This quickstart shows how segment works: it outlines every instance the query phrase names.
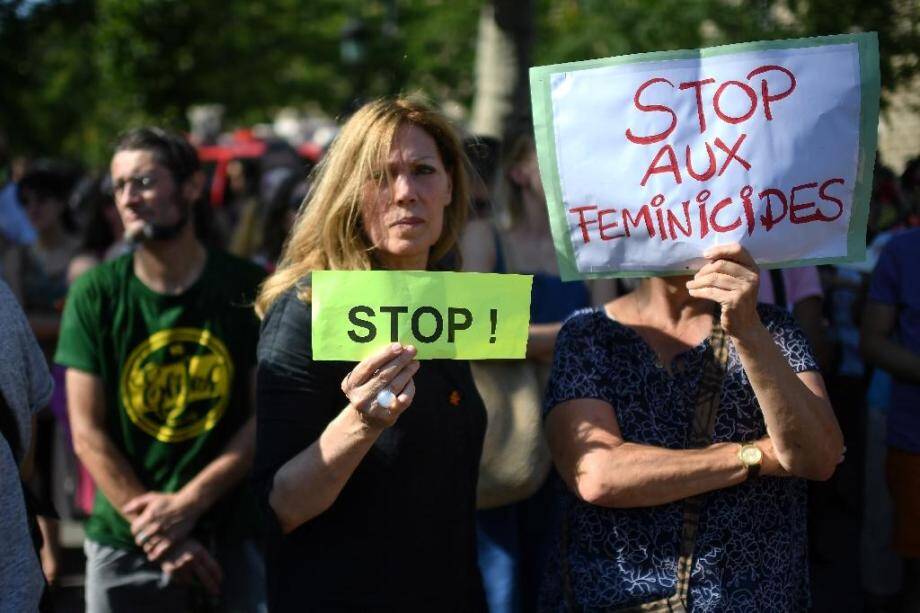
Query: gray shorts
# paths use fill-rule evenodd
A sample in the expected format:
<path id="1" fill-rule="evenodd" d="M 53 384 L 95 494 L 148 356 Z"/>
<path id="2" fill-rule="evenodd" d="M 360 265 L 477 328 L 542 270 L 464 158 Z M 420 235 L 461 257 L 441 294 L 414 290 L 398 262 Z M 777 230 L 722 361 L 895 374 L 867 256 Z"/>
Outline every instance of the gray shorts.
<path id="1" fill-rule="evenodd" d="M 216 611 L 231 613 L 265 613 L 267 609 L 265 590 L 264 558 L 253 540 L 222 546 L 214 555 L 223 572 L 220 599 L 209 599 L 202 589 L 175 583 L 160 568 L 158 564 L 152 563 L 140 552 L 109 547 L 87 539 L 83 545 L 86 556 L 86 581 L 85 592 L 87 613 L 150 613 L 166 611 L 173 613 Z"/>

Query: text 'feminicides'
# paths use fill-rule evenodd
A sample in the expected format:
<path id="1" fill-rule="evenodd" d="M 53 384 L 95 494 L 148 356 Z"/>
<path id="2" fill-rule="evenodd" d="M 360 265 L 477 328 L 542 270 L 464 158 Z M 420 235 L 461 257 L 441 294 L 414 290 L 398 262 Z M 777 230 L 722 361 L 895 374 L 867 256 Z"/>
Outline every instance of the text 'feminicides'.
<path id="1" fill-rule="evenodd" d="M 846 182 L 840 176 L 791 186 L 787 191 L 778 187 L 744 185 L 736 195 L 715 195 L 703 186 L 695 197 L 675 204 L 668 203 L 664 194 L 655 194 L 649 202 L 633 208 L 590 204 L 569 207 L 568 214 L 576 216 L 583 243 L 594 240 L 609 241 L 634 236 L 638 231 L 643 237 L 676 240 L 682 237 L 704 238 L 710 233 L 730 233 L 743 226 L 749 236 L 759 228 L 767 232 L 783 221 L 792 224 L 835 221 L 844 211 L 842 199 L 834 195 L 832 187 Z M 694 166 L 694 153 L 689 143 L 679 157 L 671 143 L 660 144 L 674 133 L 679 123 L 678 114 L 667 103 L 667 97 L 681 91 L 694 98 L 696 110 L 696 128 L 703 137 L 709 128 L 706 117 L 714 115 L 718 121 L 733 125 L 743 124 L 760 112 L 767 123 L 774 121 L 774 105 L 796 92 L 797 78 L 791 70 L 779 65 L 761 65 L 746 74 L 746 81 L 726 80 L 720 83 L 710 78 L 675 83 L 664 77 L 650 77 L 636 89 L 632 100 L 636 110 L 645 113 L 661 113 L 670 117 L 667 127 L 656 133 L 639 135 L 630 126 L 625 129 L 624 138 L 635 146 L 657 149 L 641 179 L 640 186 L 645 187 L 651 177 L 659 174 L 671 178 L 676 186 L 691 180 L 702 184 L 723 175 L 733 164 L 749 172 L 753 167 L 741 150 L 748 134 L 741 132 L 730 146 L 717 135 L 712 142 L 702 140 L 706 156 L 705 170 Z M 779 91 L 772 90 L 768 75 L 781 74 L 787 81 Z M 731 105 L 725 102 L 726 92 L 740 92 Z"/>

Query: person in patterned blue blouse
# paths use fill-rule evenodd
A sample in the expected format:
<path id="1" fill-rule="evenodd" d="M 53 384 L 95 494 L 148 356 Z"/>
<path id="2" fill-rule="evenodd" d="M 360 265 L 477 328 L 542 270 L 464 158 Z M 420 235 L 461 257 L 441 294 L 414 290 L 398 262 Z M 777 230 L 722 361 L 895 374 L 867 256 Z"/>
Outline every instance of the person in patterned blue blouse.
<path id="1" fill-rule="evenodd" d="M 739 245 L 721 245 L 704 253 L 708 262 L 692 277 L 646 278 L 636 290 L 597 309 L 581 311 L 567 320 L 559 335 L 545 403 L 547 435 L 557 470 L 565 486 L 562 496 L 562 522 L 556 552 L 542 589 L 542 611 L 617 611 L 621 610 L 704 611 L 805 611 L 809 605 L 806 524 L 806 479 L 827 480 L 842 457 L 842 436 L 807 340 L 785 309 L 757 303 L 759 271 L 751 256 Z M 698 418 L 706 391 L 710 389 L 711 424 Z"/>

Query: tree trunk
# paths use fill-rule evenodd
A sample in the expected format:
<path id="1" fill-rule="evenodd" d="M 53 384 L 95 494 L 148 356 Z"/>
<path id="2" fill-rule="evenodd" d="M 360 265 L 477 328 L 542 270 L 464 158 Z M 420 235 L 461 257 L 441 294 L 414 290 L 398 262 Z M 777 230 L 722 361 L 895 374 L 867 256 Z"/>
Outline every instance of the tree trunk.
<path id="1" fill-rule="evenodd" d="M 528 73 L 533 34 L 533 0 L 493 0 L 484 4 L 480 12 L 475 71 L 476 79 L 476 90 L 472 115 L 471 128 L 476 135 L 493 137 L 504 140 L 510 135 L 529 128 L 531 116 Z"/>

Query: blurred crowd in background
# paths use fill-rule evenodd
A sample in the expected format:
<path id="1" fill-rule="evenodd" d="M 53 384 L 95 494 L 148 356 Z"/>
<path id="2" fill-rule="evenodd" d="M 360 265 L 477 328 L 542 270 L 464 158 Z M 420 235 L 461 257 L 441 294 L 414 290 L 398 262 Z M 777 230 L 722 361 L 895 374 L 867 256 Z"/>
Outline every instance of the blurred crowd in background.
<path id="1" fill-rule="evenodd" d="M 891 379 L 863 359 L 860 350 L 861 317 L 874 265 L 886 241 L 906 229 L 920 226 L 920 157 L 912 157 L 898 173 L 880 158 L 876 160 L 867 234 L 869 256 L 864 263 L 762 275 L 762 299 L 788 307 L 798 317 L 816 352 L 847 446 L 847 458 L 830 482 L 809 484 L 809 521 L 814 611 L 887 611 L 916 585 L 905 584 L 901 558 L 891 549 L 892 510 L 885 478 L 886 419 Z M 61 588 L 64 575 L 81 570 L 65 567 L 57 518 L 77 524 L 92 511 L 94 484 L 73 453 L 62 368 L 51 364 L 68 287 L 91 267 L 130 252 L 114 202 L 105 154 L 74 160 L 73 133 L 56 150 L 38 128 L 30 142 L 21 126 L 0 126 L 0 275 L 20 302 L 57 382 L 50 403 L 37 417 L 35 472 L 29 484 L 38 502 L 43 543 L 41 563 L 51 589 Z M 528 118 L 526 69 L 530 62 L 534 22 L 515 17 L 513 3 L 497 2 L 479 27 L 478 50 L 433 52 L 425 59 L 453 66 L 463 60 L 462 72 L 471 74 L 474 54 L 479 67 L 464 83 L 477 93 L 467 120 L 466 151 L 475 169 L 472 217 L 461 242 L 466 270 L 518 272 L 545 276 L 544 291 L 567 297 L 556 305 L 564 312 L 543 314 L 543 323 L 558 323 L 567 313 L 634 289 L 630 281 L 610 280 L 555 289 L 558 273 Z M 310 191 L 311 173 L 337 132 L 337 122 L 322 115 L 282 116 L 273 124 L 222 130 L 221 107 L 200 106 L 188 112 L 187 135 L 197 150 L 208 179 L 203 197 L 195 204 L 195 227 L 204 245 L 227 250 L 273 272 L 297 212 Z M 391 78 L 375 73 L 374 43 L 412 50 L 396 27 L 399 2 L 379 3 L 373 18 L 336 29 L 348 92 L 324 93 L 342 121 L 356 105 L 352 98 L 389 92 L 394 88 L 425 84 L 440 93 L 455 72 L 415 81 L 404 74 Z M 599 3 L 565 2 L 551 10 L 542 2 L 526 2 L 526 11 L 540 11 L 539 31 L 554 36 L 598 11 L 615 20 Z M 848 13 L 831 2 L 775 3 L 790 10 L 808 34 L 838 31 Z M 568 51 L 558 37 L 537 55 L 555 60 L 647 50 L 625 35 L 610 45 L 578 38 Z M 753 15 L 744 32 L 758 35 L 797 32 L 766 2 L 739 2 Z M 669 30 L 622 26 L 637 38 L 649 34 L 648 46 L 669 35 L 670 46 L 697 46 L 706 40 L 700 22 L 686 40 Z M 155 95 L 144 98 L 144 118 L 156 117 L 160 107 L 168 123 L 176 123 L 179 100 L 157 106 Z M 137 7 L 74 2 L 71 10 L 94 4 L 92 23 L 100 27 L 104 9 L 128 19 Z M 533 333 L 528 358 L 547 372 L 554 341 L 542 347 Z M 18 2 L 2 8 L 4 23 L 25 22 L 31 3 Z M 637 23 L 645 3 L 617 3 L 623 22 Z M 403 20 L 446 8 L 436 1 L 404 10 Z M 487 79 L 506 79 L 499 101 L 486 101 Z M 109 76 L 142 82 L 150 73 L 126 68 Z M 916 40 L 917 21 L 891 26 L 896 35 L 904 27 L 911 36 L 881 40 Z M 448 115 L 458 116 L 456 91 L 441 97 Z M 500 533 L 509 528 L 497 514 L 479 521 Z M 678 6 L 665 1 L 648 10 L 660 17 Z M 884 55 L 883 76 L 897 73 L 899 63 Z M 0 41 L 13 42 L 16 29 L 0 27 Z M 731 31 L 730 25 L 714 18 L 708 27 Z M 920 134 L 907 132 L 898 137 L 915 145 Z M 490 36 L 506 42 L 504 63 L 500 44 L 487 42 Z M 20 99 L 10 106 L 20 111 L 31 103 Z M 874 23 L 885 23 L 885 15 L 871 14 Z M 702 3 L 687 15 L 709 11 Z M 83 135 L 99 133 L 81 123 Z M 102 35 L 118 39 L 112 27 Z M 330 82 L 343 76 L 327 71 Z M 897 14 L 909 12 L 896 2 Z"/>
<path id="2" fill-rule="evenodd" d="M 860 316 L 875 258 L 886 241 L 903 229 L 920 226 L 920 158 L 914 158 L 899 175 L 879 161 L 876 165 L 868 228 L 869 259 L 863 264 L 818 267 L 814 277 L 821 282 L 798 291 L 794 278 L 783 281 L 782 276 L 763 274 L 776 292 L 770 301 L 787 304 L 794 313 L 798 302 L 814 304 L 801 315 L 815 320 L 801 322 L 816 350 L 848 445 L 847 460 L 829 483 L 812 483 L 810 525 L 817 606 L 822 604 L 822 567 L 830 567 L 828 593 L 841 592 L 833 582 L 860 567 L 866 598 L 884 601 L 901 590 L 898 558 L 890 548 L 891 512 L 883 470 L 887 376 L 863 362 L 859 350 Z M 69 284 L 93 266 L 130 251 L 113 200 L 107 169 L 88 169 L 71 160 L 3 157 L 6 179 L 0 193 L 0 233 L 2 237 L 2 276 L 17 296 L 49 361 L 56 343 L 60 315 Z M 257 137 L 250 131 L 237 131 L 196 147 L 208 176 L 207 189 L 195 208 L 196 227 L 203 243 L 227 250 L 272 271 L 295 216 L 310 187 L 310 174 L 335 132 L 334 126 L 323 126 L 322 142 L 306 141 L 296 146 L 279 137 Z M 476 171 L 472 221 L 462 241 L 467 270 L 496 270 L 496 243 L 507 268 L 538 274 L 554 273 L 554 259 L 541 189 L 535 210 L 514 199 L 539 183 L 532 140 L 524 132 L 505 148 L 495 139 L 470 135 L 464 143 Z M 36 472 L 31 484 L 38 499 L 66 520 L 81 520 L 91 511 L 94 489 L 90 477 L 75 458 L 70 440 L 62 368 L 51 365 L 57 390 L 37 422 Z M 42 565 L 52 587 L 64 571 L 56 521 L 40 517 L 43 536 Z M 589 293 L 574 299 L 571 310 L 631 290 L 630 281 L 594 283 Z M 547 365 L 551 355 L 551 344 L 543 356 L 533 347 L 530 358 Z M 531 245 L 531 251 L 522 254 L 522 245 Z"/>

